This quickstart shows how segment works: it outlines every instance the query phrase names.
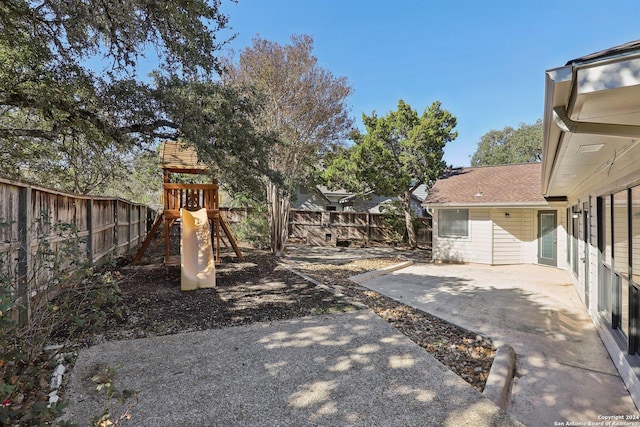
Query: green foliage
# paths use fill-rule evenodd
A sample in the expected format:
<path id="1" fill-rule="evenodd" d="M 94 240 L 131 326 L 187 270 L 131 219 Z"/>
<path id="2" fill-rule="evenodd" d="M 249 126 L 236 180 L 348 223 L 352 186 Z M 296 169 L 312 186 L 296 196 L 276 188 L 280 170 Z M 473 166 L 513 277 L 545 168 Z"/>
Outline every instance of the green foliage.
<path id="1" fill-rule="evenodd" d="M 94 0 L 47 1 L 5 0 L 0 5 L 0 162 L 1 175 L 39 182 L 63 190 L 86 194 L 106 192 L 127 195 L 136 200 L 145 201 L 157 194 L 158 188 L 146 189 L 142 183 L 150 176 L 145 153 L 161 139 L 183 139 L 198 146 L 214 167 L 227 170 L 232 177 L 248 177 L 265 172 L 266 167 L 259 167 L 257 172 L 232 174 L 237 170 L 246 171 L 257 165 L 264 166 L 261 148 L 266 141 L 254 133 L 247 116 L 251 112 L 253 101 L 216 81 L 221 68 L 215 53 L 227 42 L 217 40 L 218 32 L 227 26 L 227 17 L 220 12 L 220 0 L 197 0 L 173 2 L 160 2 L 153 0 L 125 0 L 114 2 Z M 142 65 L 149 63 L 156 58 L 160 68 L 153 71 L 151 79 L 137 75 Z M 131 177 L 132 185 L 122 184 Z M 154 185 L 158 182 L 155 177 L 149 181 Z"/>
<path id="2" fill-rule="evenodd" d="M 270 247 L 269 231 L 269 222 L 267 206 L 263 203 L 258 203 L 250 210 L 247 217 L 242 220 L 237 228 L 237 235 L 241 240 L 251 244 L 253 247 L 261 249 L 266 249 Z"/>
<path id="3" fill-rule="evenodd" d="M 32 269 L 24 284 L 32 296 L 28 302 L 19 300 L 17 273 L 8 253 L 0 254 L 0 400 L 0 422 L 4 425 L 44 425 L 51 422 L 60 414 L 62 407 L 56 404 L 49 405 L 45 395 L 50 391 L 46 386 L 52 367 L 53 358 L 43 352 L 43 346 L 51 342 L 77 342 L 87 339 L 97 325 L 102 325 L 107 317 L 127 315 L 118 303 L 120 294 L 114 279 L 109 273 L 94 272 L 87 259 L 83 240 L 74 224 L 53 222 L 45 211 L 33 226 L 37 244 L 31 254 Z M 10 235 L 10 224 L 0 221 L 0 235 L 11 241 L 14 237 Z M 29 309 L 29 321 L 17 322 L 17 311 Z"/>
<path id="4" fill-rule="evenodd" d="M 209 166 L 213 175 L 222 181 L 235 192 L 241 191 L 247 188 L 256 188 L 261 186 L 261 178 L 266 175 L 270 177 L 269 152 L 275 141 L 267 131 L 256 131 L 253 121 L 260 109 L 257 98 L 250 93 L 241 92 L 229 86 L 225 86 L 218 83 L 189 81 L 185 83 L 175 79 L 158 79 L 159 83 L 170 99 L 170 115 L 180 118 L 181 128 L 180 138 L 187 144 L 193 145 L 197 150 L 199 159 Z"/>
<path id="5" fill-rule="evenodd" d="M 404 218 L 402 215 L 402 208 L 399 202 L 395 201 L 386 205 L 380 209 L 385 227 L 391 231 L 393 242 L 399 243 L 406 239 L 406 226 Z"/>
<path id="6" fill-rule="evenodd" d="M 450 113 L 442 108 L 440 102 L 435 102 L 420 116 L 407 104 L 400 99 L 397 110 L 379 118 L 374 112 L 371 116 L 363 115 L 363 119 L 366 129 L 366 134 L 352 133 L 355 144 L 328 167 L 325 176 L 328 185 L 335 188 L 343 186 L 350 190 L 363 192 L 369 190 L 381 195 L 399 195 L 408 190 L 412 191 L 422 183 L 431 184 L 438 178 L 445 166 L 442 159 L 445 145 L 457 137 L 457 132 L 452 131 L 458 122 Z"/>
<path id="7" fill-rule="evenodd" d="M 540 118 L 532 125 L 521 123 L 517 129 L 508 126 L 501 130 L 492 130 L 483 135 L 478 144 L 477 150 L 473 155 L 471 161 L 471 166 L 499 165 L 503 164 L 541 162 L 542 146 L 542 138 L 543 124 Z"/>
<path id="8" fill-rule="evenodd" d="M 162 185 L 162 172 L 159 166 L 159 154 L 157 150 L 141 150 L 132 160 L 130 165 L 122 169 L 116 174 L 114 173 L 103 185 L 95 190 L 102 195 L 116 197 L 147 205 L 159 205 L 161 199 Z M 117 176 L 120 176 L 126 174 L 120 179 L 113 179 Z"/>
<path id="9" fill-rule="evenodd" d="M 91 379 L 96 385 L 96 391 L 105 393 L 105 403 L 103 411 L 100 415 L 93 418 L 91 422 L 91 426 L 99 427 L 114 426 L 118 425 L 121 421 L 131 419 L 130 411 L 137 403 L 139 394 L 135 391 L 126 389 L 120 390 L 116 385 L 114 381 L 114 377 L 117 372 L 118 367 L 112 367 L 107 365 L 101 372 L 93 376 Z M 113 402 L 116 401 L 124 405 L 129 399 L 131 401 L 121 414 L 115 419 L 112 413 L 113 411 Z"/>
<path id="10" fill-rule="evenodd" d="M 407 243 L 409 238 L 407 231 L 406 222 L 402 205 L 400 201 L 394 201 L 387 204 L 380 208 L 383 221 L 388 230 L 392 232 L 394 243 L 400 243 L 402 242 Z M 420 220 L 412 209 L 410 212 L 413 228 L 416 233 L 419 233 L 425 226 L 424 222 Z"/>
<path id="11" fill-rule="evenodd" d="M 343 188 L 363 194 L 368 191 L 384 196 L 398 196 L 401 201 L 410 245 L 415 247 L 415 238 L 411 219 L 410 198 L 413 191 L 421 184 L 432 185 L 442 172 L 445 166 L 443 159 L 445 145 L 457 137 L 457 133 L 453 130 L 457 123 L 456 118 L 436 101 L 420 115 L 401 99 L 397 109 L 380 118 L 374 113 L 370 116 L 363 114 L 363 119 L 366 129 L 365 135 L 355 132 L 351 135 L 355 144 L 333 160 L 324 173 L 324 177 L 328 186 L 332 188 Z"/>

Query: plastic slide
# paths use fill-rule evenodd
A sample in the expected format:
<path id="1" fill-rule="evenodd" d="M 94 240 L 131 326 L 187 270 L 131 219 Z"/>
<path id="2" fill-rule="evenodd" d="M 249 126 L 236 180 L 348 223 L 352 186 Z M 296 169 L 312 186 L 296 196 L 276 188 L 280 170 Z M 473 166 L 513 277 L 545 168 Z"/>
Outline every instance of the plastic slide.
<path id="1" fill-rule="evenodd" d="M 185 291 L 200 288 L 208 288 L 215 287 L 215 261 L 212 246 L 207 210 L 204 208 L 194 212 L 190 212 L 185 209 L 180 209 L 182 225 L 181 238 L 181 290 Z"/>

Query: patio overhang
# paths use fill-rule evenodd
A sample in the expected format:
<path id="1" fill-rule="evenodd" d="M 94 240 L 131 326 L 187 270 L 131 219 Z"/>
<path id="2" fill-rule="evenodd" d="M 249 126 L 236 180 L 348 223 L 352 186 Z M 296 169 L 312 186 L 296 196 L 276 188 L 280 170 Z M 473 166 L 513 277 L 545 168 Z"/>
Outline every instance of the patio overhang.
<path id="1" fill-rule="evenodd" d="M 623 156 L 628 160 L 640 161 L 640 72 L 640 47 L 637 42 L 625 45 L 626 49 L 613 49 L 570 62 L 566 66 L 546 71 L 543 145 L 542 192 L 545 197 L 562 197 L 577 193 L 618 161 Z"/>

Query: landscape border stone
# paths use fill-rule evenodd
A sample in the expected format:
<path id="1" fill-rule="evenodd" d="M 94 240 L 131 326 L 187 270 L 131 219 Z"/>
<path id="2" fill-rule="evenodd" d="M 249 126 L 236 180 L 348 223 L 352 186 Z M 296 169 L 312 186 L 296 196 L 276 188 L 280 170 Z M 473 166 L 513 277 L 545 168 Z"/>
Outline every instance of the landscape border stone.
<path id="1" fill-rule="evenodd" d="M 367 272 L 354 276 L 350 277 L 349 280 L 359 284 L 363 282 L 389 273 L 400 269 L 405 268 L 414 264 L 414 260 L 409 260 L 380 269 Z"/>
<path id="2" fill-rule="evenodd" d="M 516 366 L 516 355 L 514 349 L 508 344 L 503 344 L 498 347 L 482 394 L 506 412 L 509 405 L 513 379 L 515 374 Z M 360 274 L 349 278 L 349 280 L 359 284 L 363 282 L 389 273 L 409 266 L 414 264 L 414 261 L 411 260 L 380 269 Z"/>
<path id="3" fill-rule="evenodd" d="M 513 378 L 515 374 L 516 362 L 516 354 L 513 348 L 508 344 L 503 344 L 498 347 L 484 388 L 483 395 L 504 410 L 507 411 L 509 404 Z"/>

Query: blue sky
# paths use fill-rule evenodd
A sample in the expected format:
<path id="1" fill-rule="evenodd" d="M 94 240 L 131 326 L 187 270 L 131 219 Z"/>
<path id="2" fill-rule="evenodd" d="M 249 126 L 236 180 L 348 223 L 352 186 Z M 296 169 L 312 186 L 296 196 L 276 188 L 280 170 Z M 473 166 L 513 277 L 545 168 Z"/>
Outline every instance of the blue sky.
<path id="1" fill-rule="evenodd" d="M 321 65 L 337 76 L 345 76 L 355 91 L 350 98 L 351 112 L 360 128 L 362 112 L 383 115 L 395 109 L 401 98 L 420 113 L 436 99 L 458 119 L 458 138 L 445 148 L 445 161 L 456 166 L 467 166 L 480 138 L 489 130 L 535 122 L 543 113 L 545 70 L 564 65 L 568 60 L 640 38 L 640 2 L 611 0 L 594 1 L 502 0 L 490 1 L 432 0 L 239 0 L 237 4 L 223 2 L 223 10 L 229 15 L 232 31 L 238 36 L 230 45 L 236 53 L 249 46 L 256 35 L 286 45 L 291 34 L 308 34 L 314 38 L 314 53 Z"/>

